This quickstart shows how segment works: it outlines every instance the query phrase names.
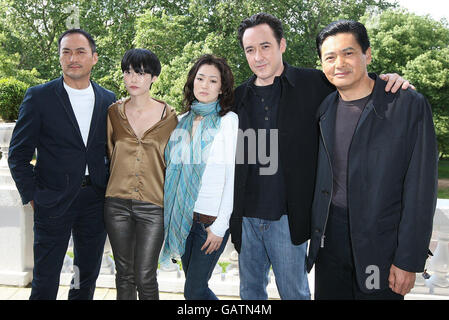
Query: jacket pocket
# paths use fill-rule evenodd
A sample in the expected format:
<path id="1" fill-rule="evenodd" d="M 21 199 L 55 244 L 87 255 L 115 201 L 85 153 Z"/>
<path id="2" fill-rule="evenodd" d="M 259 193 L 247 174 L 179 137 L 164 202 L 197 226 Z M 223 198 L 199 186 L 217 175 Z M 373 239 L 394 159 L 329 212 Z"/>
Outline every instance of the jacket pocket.
<path id="1" fill-rule="evenodd" d="M 42 177 L 38 176 L 37 183 L 34 196 L 34 202 L 38 205 L 42 207 L 50 208 L 56 206 L 60 202 L 62 198 L 68 190 L 69 182 L 69 178 L 68 174 L 64 174 L 63 178 L 55 179 L 53 180 L 58 180 L 58 184 L 46 184 Z"/>

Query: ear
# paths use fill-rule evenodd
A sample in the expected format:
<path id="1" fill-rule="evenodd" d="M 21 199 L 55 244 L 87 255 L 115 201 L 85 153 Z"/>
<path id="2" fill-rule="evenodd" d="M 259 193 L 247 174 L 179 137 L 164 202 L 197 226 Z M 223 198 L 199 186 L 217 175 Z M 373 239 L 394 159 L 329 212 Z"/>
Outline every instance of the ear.
<path id="1" fill-rule="evenodd" d="M 96 52 L 94 53 L 93 54 L 93 65 L 95 65 L 98 61 L 98 53 Z"/>
<path id="2" fill-rule="evenodd" d="M 372 54 L 371 47 L 369 47 L 366 51 L 365 55 L 366 57 L 366 64 L 369 65 L 372 61 Z"/>
<path id="3" fill-rule="evenodd" d="M 158 78 L 158 76 L 152 76 L 151 83 L 154 83 Z"/>
<path id="4" fill-rule="evenodd" d="M 280 47 L 281 53 L 284 53 L 287 47 L 286 39 L 284 38 L 282 38 L 280 42 Z"/>

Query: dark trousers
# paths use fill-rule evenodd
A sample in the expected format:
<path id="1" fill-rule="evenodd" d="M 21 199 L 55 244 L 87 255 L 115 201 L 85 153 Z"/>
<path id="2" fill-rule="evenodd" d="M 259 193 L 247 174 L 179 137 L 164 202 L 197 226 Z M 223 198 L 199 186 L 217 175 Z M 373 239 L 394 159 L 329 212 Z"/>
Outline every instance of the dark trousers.
<path id="1" fill-rule="evenodd" d="M 159 295 L 157 279 L 157 274 L 158 260 L 163 241 L 164 234 L 163 225 L 164 221 L 162 208 L 151 203 L 129 199 L 110 198 L 106 198 L 105 205 L 105 219 L 106 227 L 113 252 L 116 269 L 116 278 L 117 300 L 137 300 L 137 292 L 140 300 L 155 300 L 159 299 Z"/>
<path id="2" fill-rule="evenodd" d="M 92 300 L 94 293 L 96 280 L 100 270 L 106 235 L 103 219 L 103 205 L 104 201 L 95 191 L 92 186 L 84 186 L 80 191 L 70 208 L 60 216 L 47 216 L 44 208 L 35 203 L 34 218 L 34 265 L 31 295 L 30 300 L 54 300 L 57 296 L 61 271 L 71 233 L 73 237 L 74 253 L 74 275 L 68 296 L 69 300 Z"/>
<path id="3" fill-rule="evenodd" d="M 315 300 L 403 300 L 403 296 L 395 293 L 389 288 L 382 290 L 376 290 L 369 294 L 361 291 L 357 282 L 352 249 L 350 238 L 348 210 L 342 208 L 331 206 L 325 232 L 325 244 L 324 248 L 320 248 L 315 265 Z"/>
<path id="4" fill-rule="evenodd" d="M 219 300 L 208 286 L 208 282 L 211 277 L 219 258 L 226 246 L 229 236 L 229 230 L 227 230 L 223 238 L 221 245 L 218 250 L 209 254 L 205 254 L 206 249 L 202 251 L 201 248 L 207 240 L 207 233 L 206 229 L 212 224 L 203 223 L 198 221 L 193 221 L 193 225 L 186 241 L 184 255 L 181 257 L 183 269 L 185 274 L 184 296 L 186 300 Z"/>

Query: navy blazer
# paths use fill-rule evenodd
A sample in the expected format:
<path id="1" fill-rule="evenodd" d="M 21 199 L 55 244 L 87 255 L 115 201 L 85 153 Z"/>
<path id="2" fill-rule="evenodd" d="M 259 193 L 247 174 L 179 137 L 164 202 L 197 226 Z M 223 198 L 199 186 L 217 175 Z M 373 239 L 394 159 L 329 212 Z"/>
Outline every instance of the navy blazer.
<path id="1" fill-rule="evenodd" d="M 103 88 L 91 81 L 96 99 L 86 148 L 67 93 L 63 85 L 63 76 L 47 83 L 29 88 L 19 109 L 19 116 L 11 138 L 8 161 L 11 173 L 24 204 L 34 199 L 35 206 L 49 211 L 49 215 L 64 213 L 78 194 L 87 164 L 93 186 L 99 195 L 103 197 L 107 186 L 108 174 L 106 151 L 106 135 L 107 113 L 108 106 L 116 100 L 114 93 Z M 37 148 L 36 166 L 32 166 L 30 162 Z"/>
<path id="2" fill-rule="evenodd" d="M 369 293 L 366 283 L 374 279 L 373 266 L 378 268 L 379 290 L 388 288 L 389 271 L 392 264 L 408 272 L 419 272 L 423 271 L 428 251 L 437 196 L 437 164 L 438 154 L 431 110 L 430 106 L 424 96 L 410 89 L 400 90 L 394 94 L 385 92 L 386 82 L 377 78 L 371 99 L 363 111 L 354 133 L 348 155 L 348 169 L 347 193 L 351 240 L 357 279 L 362 291 Z M 317 174 L 312 211 L 312 232 L 307 265 L 310 272 L 321 246 L 326 246 L 325 232 L 332 195 L 333 181 L 331 164 L 338 93 L 329 94 L 318 110 L 319 124 L 321 130 L 317 168 Z"/>

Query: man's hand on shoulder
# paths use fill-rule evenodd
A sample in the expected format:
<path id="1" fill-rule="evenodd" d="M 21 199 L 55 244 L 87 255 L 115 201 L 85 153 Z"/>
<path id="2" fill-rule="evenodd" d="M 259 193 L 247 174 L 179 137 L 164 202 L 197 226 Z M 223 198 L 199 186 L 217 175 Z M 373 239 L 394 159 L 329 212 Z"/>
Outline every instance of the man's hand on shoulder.
<path id="1" fill-rule="evenodd" d="M 396 93 L 400 88 L 404 90 L 408 89 L 406 88 L 412 88 L 410 89 L 416 90 L 416 89 L 413 85 L 412 86 L 408 80 L 406 80 L 397 74 L 395 73 L 386 73 L 388 74 L 383 74 L 379 75 L 380 79 L 387 81 L 387 84 L 384 91 L 389 92 Z"/>

